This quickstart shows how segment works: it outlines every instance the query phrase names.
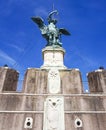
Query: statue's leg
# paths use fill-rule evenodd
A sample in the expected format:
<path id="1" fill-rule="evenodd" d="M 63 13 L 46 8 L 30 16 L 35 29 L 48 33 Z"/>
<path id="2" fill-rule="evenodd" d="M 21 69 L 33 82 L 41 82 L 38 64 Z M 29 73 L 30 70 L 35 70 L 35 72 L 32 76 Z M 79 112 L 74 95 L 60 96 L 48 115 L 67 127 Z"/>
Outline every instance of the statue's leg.
<path id="1" fill-rule="evenodd" d="M 53 36 L 53 44 L 56 45 L 57 45 L 57 42 L 55 34 Z"/>
<path id="2" fill-rule="evenodd" d="M 47 46 L 51 46 L 49 44 L 49 40 L 46 45 Z"/>
<path id="3" fill-rule="evenodd" d="M 54 43 L 54 42 L 53 39 L 54 41 L 53 37 L 54 39 L 53 34 L 51 34 L 50 41 L 51 47 Z"/>

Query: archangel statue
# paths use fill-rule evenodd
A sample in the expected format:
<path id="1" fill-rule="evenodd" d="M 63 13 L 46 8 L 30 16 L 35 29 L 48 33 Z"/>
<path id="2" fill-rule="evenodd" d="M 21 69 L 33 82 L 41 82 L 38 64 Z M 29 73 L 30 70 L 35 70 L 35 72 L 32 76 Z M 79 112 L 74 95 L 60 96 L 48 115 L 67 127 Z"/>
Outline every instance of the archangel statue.
<path id="1" fill-rule="evenodd" d="M 44 21 L 41 17 L 37 16 L 39 17 L 32 17 L 31 19 L 37 24 L 40 29 L 42 35 L 47 41 L 47 45 L 45 46 L 51 46 L 55 45 L 56 46 L 60 46 L 61 48 L 62 45 L 61 40 L 61 36 L 62 34 L 66 35 L 70 35 L 70 34 L 66 29 L 62 28 L 60 28 L 60 29 L 56 27 L 57 20 L 55 19 L 54 19 L 53 15 L 56 14 L 57 16 L 58 12 L 59 11 L 55 10 L 51 12 L 50 13 L 47 19 L 48 21 L 48 25 L 46 25 L 45 26 Z"/>

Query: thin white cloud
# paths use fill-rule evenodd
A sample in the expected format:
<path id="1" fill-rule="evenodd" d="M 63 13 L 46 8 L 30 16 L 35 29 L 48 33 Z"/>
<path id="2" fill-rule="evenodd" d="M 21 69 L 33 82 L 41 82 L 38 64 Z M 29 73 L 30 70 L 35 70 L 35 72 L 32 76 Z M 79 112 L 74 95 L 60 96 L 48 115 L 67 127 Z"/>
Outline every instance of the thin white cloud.
<path id="1" fill-rule="evenodd" d="M 73 58 L 73 59 L 77 57 L 78 59 L 77 64 L 79 61 L 79 65 L 82 65 L 88 68 L 92 68 L 100 66 L 99 65 L 99 64 L 97 60 L 94 60 L 93 56 L 91 57 L 92 56 L 88 56 L 83 52 L 79 49 L 77 48 L 79 47 L 73 46 L 73 55 L 70 55 L 65 58 L 67 58 L 67 62 L 68 61 Z"/>
<path id="2" fill-rule="evenodd" d="M 12 65 L 16 63 L 16 61 L 3 51 L 1 49 L 0 52 L 0 62 L 4 63 L 4 60 L 6 64 L 11 64 Z"/>
<path id="3" fill-rule="evenodd" d="M 82 60 L 85 65 L 86 63 L 86 66 L 91 67 L 98 66 L 98 63 L 92 59 L 91 59 L 88 57 L 79 53 L 78 55 L 81 60 Z"/>
<path id="4" fill-rule="evenodd" d="M 24 51 L 23 50 L 23 49 L 16 45 L 10 44 L 8 44 L 9 46 L 15 49 L 20 52 Z"/>

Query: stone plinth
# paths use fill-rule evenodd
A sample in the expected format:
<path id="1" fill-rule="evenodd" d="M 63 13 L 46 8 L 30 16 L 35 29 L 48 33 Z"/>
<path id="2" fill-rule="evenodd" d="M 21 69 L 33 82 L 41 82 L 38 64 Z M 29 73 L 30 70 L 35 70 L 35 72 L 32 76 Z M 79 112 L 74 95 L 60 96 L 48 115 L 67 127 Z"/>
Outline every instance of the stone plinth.
<path id="1" fill-rule="evenodd" d="M 55 67 L 59 69 L 66 69 L 66 67 L 65 67 L 63 62 L 64 58 L 65 50 L 61 47 L 56 47 L 58 48 L 51 46 L 47 46 L 49 47 L 45 47 L 42 51 L 44 62 L 42 66 L 40 67 L 43 69 L 51 69 L 49 68 Z"/>

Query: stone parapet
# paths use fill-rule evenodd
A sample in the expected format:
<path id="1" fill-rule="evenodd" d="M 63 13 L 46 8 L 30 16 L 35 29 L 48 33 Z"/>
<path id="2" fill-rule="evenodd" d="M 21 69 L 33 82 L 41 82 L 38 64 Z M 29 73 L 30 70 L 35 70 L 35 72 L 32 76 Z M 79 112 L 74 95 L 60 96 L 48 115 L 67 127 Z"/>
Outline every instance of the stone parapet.
<path id="1" fill-rule="evenodd" d="M 92 72 L 88 73 L 87 77 L 88 79 L 90 93 L 106 93 L 106 70 L 102 69 L 97 69 L 99 70 L 96 70 Z"/>
<path id="2" fill-rule="evenodd" d="M 0 67 L 0 91 L 16 91 L 17 87 L 18 80 L 19 74 L 20 73 L 15 70 L 8 67 Z"/>
<path id="3" fill-rule="evenodd" d="M 78 69 L 62 70 L 57 70 L 60 72 L 54 71 L 54 70 L 50 72 L 50 70 L 48 69 L 41 69 L 31 68 L 27 70 L 25 76 L 24 81 L 23 92 L 32 93 L 40 94 L 44 94 L 46 93 L 51 94 L 49 93 L 53 90 L 54 91 L 53 94 L 56 90 L 57 93 L 63 94 L 61 93 L 66 94 L 73 94 L 78 93 L 76 94 L 80 93 L 79 94 L 83 92 L 83 88 L 81 74 L 79 70 Z M 58 87 L 60 86 L 60 91 Z M 49 77 L 50 75 L 50 79 Z M 56 85 L 55 83 L 56 81 Z M 56 86 L 57 85 L 59 86 Z"/>

